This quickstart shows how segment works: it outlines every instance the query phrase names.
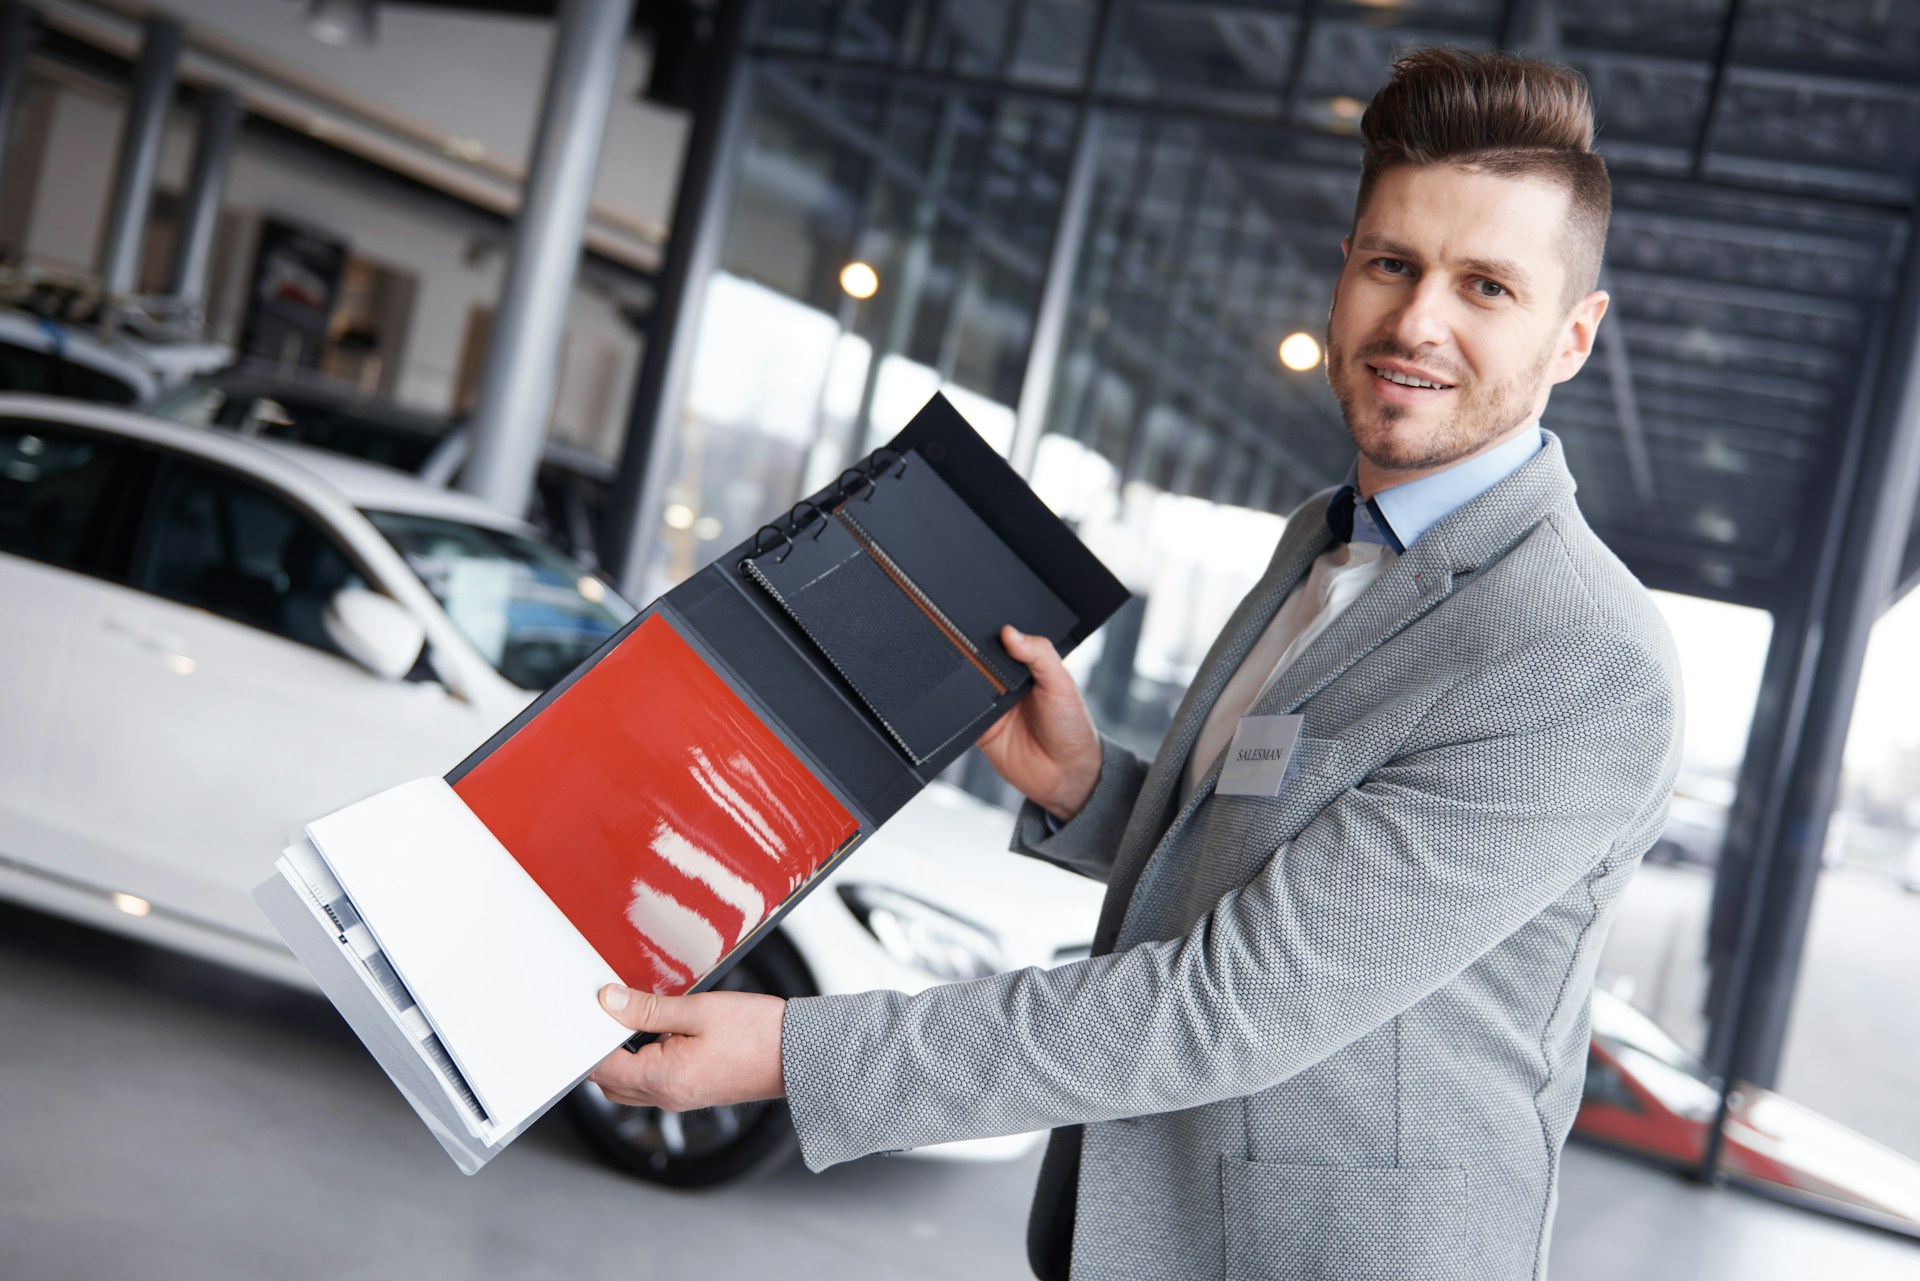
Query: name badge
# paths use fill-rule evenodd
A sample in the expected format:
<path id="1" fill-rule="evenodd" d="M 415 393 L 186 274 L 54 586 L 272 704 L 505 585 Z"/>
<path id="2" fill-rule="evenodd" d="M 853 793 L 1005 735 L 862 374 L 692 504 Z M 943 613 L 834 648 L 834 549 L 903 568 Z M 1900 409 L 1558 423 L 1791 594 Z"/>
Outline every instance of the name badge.
<path id="1" fill-rule="evenodd" d="M 1238 723 L 1215 788 L 1217 794 L 1277 797 L 1288 775 L 1304 720 L 1301 714 L 1242 717 Z"/>

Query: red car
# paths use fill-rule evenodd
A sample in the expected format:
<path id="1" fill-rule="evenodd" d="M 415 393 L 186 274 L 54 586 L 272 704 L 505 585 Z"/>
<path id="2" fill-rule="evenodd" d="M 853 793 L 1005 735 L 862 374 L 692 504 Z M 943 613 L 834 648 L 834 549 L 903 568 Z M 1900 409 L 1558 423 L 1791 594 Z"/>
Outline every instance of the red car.
<path id="1" fill-rule="evenodd" d="M 1575 1123 L 1575 1132 L 1667 1160 L 1697 1166 L 1703 1157 L 1719 1096 L 1703 1065 L 1643 1014 L 1616 996 L 1597 989 L 1593 997 L 1593 1025 L 1583 1104 Z M 1732 1178 L 1771 1185 L 1849 1205 L 1906 1225 L 1920 1224 L 1920 1164 L 1770 1090 L 1742 1085 L 1731 1096 L 1720 1168 Z"/>

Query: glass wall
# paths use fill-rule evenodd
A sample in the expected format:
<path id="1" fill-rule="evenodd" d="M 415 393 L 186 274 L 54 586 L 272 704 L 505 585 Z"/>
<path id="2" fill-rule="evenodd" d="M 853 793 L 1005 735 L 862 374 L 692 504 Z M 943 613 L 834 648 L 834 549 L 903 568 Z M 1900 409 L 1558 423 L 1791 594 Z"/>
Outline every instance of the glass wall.
<path id="1" fill-rule="evenodd" d="M 1575 1132 L 1690 1168 L 1704 1161 L 1720 1095 L 1704 1063 L 1714 1011 L 1708 943 L 1723 845 L 1773 629 L 1771 616 L 1764 611 L 1663 592 L 1654 593 L 1678 648 L 1685 685 L 1685 731 L 1680 768 L 1667 827 L 1630 882 L 1615 918 L 1597 971 L 1587 1095 Z"/>
<path id="2" fill-rule="evenodd" d="M 719 549 L 747 537 L 774 511 L 831 481 L 853 460 L 896 432 L 936 391 L 947 395 L 985 438 L 1004 451 L 1010 445 L 1051 227 L 1057 215 L 1072 129 L 1072 112 L 1057 104 L 974 93 L 921 91 L 767 61 L 756 68 L 753 116 L 720 271 L 708 285 L 687 399 L 674 442 L 652 584 L 656 592 L 685 577 Z M 889 28 L 854 24 L 878 41 Z"/>
<path id="3" fill-rule="evenodd" d="M 1409 0 L 1391 5 L 1171 0 L 774 0 L 764 5 L 748 66 L 754 104 L 719 272 L 705 292 L 690 394 L 678 417 L 652 586 L 664 589 L 897 430 L 938 390 L 1001 451 L 1030 462 L 1027 479 L 1136 596 L 1071 659 L 1102 730 L 1151 754 L 1218 628 L 1265 567 L 1292 508 L 1345 473 L 1353 452 L 1318 361 L 1359 172 L 1358 119 L 1397 51 L 1422 43 L 1492 46 L 1526 8 L 1493 0 Z M 1780 292 L 1786 275 L 1891 261 L 1906 220 L 1821 186 L 1850 153 L 1745 177 L 1739 190 L 1699 182 L 1727 166 L 1695 88 L 1759 73 L 1711 65 L 1743 8 L 1693 3 L 1681 28 L 1662 4 L 1624 0 L 1600 17 L 1565 15 L 1562 54 L 1593 83 L 1615 187 L 1610 334 L 1582 377 L 1556 391 L 1545 424 L 1562 438 L 1595 529 L 1661 591 L 1687 681 L 1687 739 L 1670 821 L 1623 900 L 1599 965 L 1583 1135 L 1698 1171 L 1725 1105 L 1727 1168 L 1748 1180 L 1836 1189 L 1846 1180 L 1782 1162 L 1775 1127 L 1825 1117 L 1882 1185 L 1905 1179 L 1920 1145 L 1904 1125 L 1918 1023 L 1887 1017 L 1912 993 L 1909 905 L 1920 904 L 1915 718 L 1891 713 L 1911 695 L 1870 674 L 1809 947 L 1795 1038 L 1777 1095 L 1715 1080 L 1732 947 L 1756 851 L 1725 845 L 1731 815 L 1758 812 L 1758 788 L 1737 796 L 1753 723 L 1776 644 L 1775 623 L 1817 532 L 1828 469 L 1858 394 L 1874 289 Z M 1915 652 L 1895 614 L 1876 653 Z M 1005 796 L 978 762 L 957 774 L 982 794 Z M 1786 3 L 1746 11 L 1763 27 Z M 1085 216 L 1066 215 L 1084 177 Z"/>
<path id="4" fill-rule="evenodd" d="M 1736 1178 L 1826 1200 L 1920 1227 L 1920 675 L 1913 662 L 1920 649 L 1920 593 L 1909 594 L 1874 625 L 1847 741 L 1840 797 L 1831 817 L 1776 1093 L 1741 1083 L 1732 1096 L 1722 1167 Z"/>

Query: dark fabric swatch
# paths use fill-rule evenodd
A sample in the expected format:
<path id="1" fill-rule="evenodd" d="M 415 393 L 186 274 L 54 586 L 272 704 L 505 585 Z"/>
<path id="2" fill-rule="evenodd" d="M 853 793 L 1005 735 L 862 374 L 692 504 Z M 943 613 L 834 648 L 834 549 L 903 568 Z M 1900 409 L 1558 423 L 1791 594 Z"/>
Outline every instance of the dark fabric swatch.
<path id="1" fill-rule="evenodd" d="M 908 451 L 901 466 L 883 471 L 873 486 L 848 500 L 841 513 L 855 522 L 934 605 L 1009 687 L 1019 688 L 1029 680 L 1027 670 L 1002 648 L 998 638 L 1003 624 L 1062 644 L 1080 620 L 916 452 Z"/>
<path id="2" fill-rule="evenodd" d="M 792 541 L 748 561 L 751 576 L 772 593 L 916 763 L 922 762 L 989 711 L 998 692 L 987 678 L 837 520 L 818 518 Z"/>

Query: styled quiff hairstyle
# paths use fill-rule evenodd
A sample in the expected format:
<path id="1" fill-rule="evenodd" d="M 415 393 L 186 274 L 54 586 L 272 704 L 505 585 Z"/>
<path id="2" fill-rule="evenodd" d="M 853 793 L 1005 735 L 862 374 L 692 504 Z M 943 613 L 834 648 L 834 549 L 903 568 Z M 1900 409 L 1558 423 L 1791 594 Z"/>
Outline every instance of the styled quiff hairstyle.
<path id="1" fill-rule="evenodd" d="M 1365 148 L 1355 216 L 1357 222 L 1380 175 L 1396 166 L 1449 164 L 1500 177 L 1540 179 L 1560 185 L 1569 193 L 1567 261 L 1569 306 L 1597 284 L 1610 214 L 1610 183 L 1604 160 L 1592 149 L 1596 127 L 1587 83 L 1578 72 L 1557 63 L 1499 52 L 1477 53 L 1448 46 L 1418 50 L 1394 62 L 1390 80 L 1375 96 L 1360 122 Z"/>

